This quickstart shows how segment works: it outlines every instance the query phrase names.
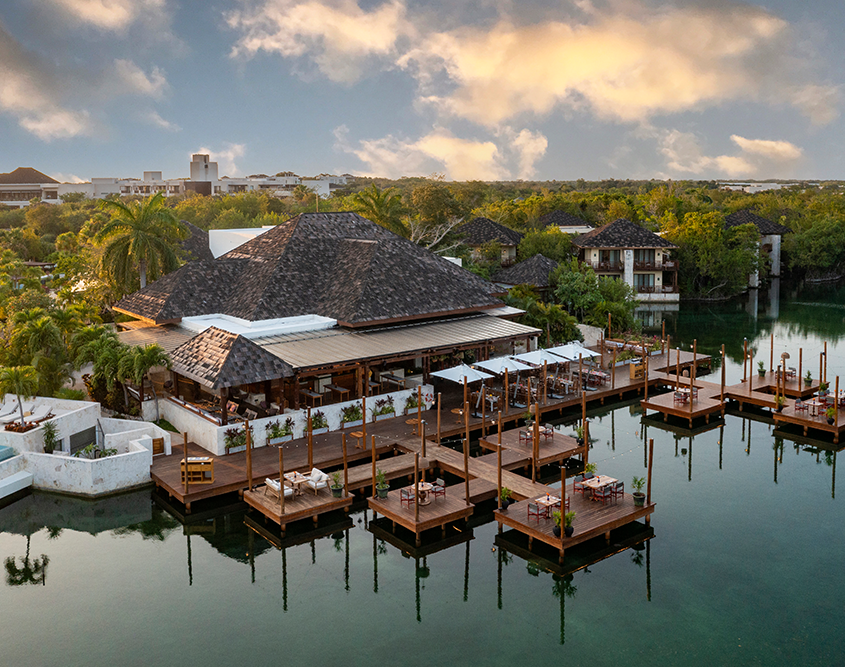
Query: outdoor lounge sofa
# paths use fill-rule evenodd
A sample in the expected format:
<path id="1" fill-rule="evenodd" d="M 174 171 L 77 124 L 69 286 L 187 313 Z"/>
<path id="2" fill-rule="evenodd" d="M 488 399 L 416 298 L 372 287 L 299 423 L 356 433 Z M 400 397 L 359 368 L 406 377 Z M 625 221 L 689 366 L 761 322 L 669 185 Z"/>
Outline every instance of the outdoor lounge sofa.
<path id="1" fill-rule="evenodd" d="M 325 473 L 314 467 L 311 471 L 309 478 L 306 482 L 307 486 L 313 489 L 316 496 L 320 488 L 329 488 L 329 476 Z"/>

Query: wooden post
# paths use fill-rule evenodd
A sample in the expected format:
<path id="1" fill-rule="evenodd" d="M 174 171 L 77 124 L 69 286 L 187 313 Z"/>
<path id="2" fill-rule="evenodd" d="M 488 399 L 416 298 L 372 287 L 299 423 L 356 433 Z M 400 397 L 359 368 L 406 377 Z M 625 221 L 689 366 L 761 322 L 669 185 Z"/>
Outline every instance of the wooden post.
<path id="1" fill-rule="evenodd" d="M 643 357 L 644 373 L 644 399 L 647 403 L 648 399 L 648 381 L 649 377 L 648 372 L 648 366 L 649 356 L 646 352 Z M 644 412 L 645 414 L 645 407 Z"/>
<path id="2" fill-rule="evenodd" d="M 611 314 L 612 313 L 608 312 L 608 333 L 607 337 L 612 339 L 611 322 Z"/>
<path id="3" fill-rule="evenodd" d="M 367 439 L 367 432 L 366 428 L 367 420 L 366 401 L 366 397 L 362 397 L 362 438 L 361 443 L 365 451 Z"/>
<path id="4" fill-rule="evenodd" d="M 803 348 L 799 348 L 799 359 L 798 376 L 799 394 L 800 396 L 803 380 Z"/>
<path id="5" fill-rule="evenodd" d="M 823 376 L 823 353 L 820 353 L 819 360 L 819 382 L 821 383 L 824 381 Z"/>
<path id="6" fill-rule="evenodd" d="M 308 466 L 309 474 L 313 467 L 313 426 L 311 414 L 311 409 L 310 405 L 307 409 L 307 438 L 308 460 Z"/>
<path id="7" fill-rule="evenodd" d="M 463 399 L 464 404 L 468 404 L 468 397 L 467 380 L 466 376 L 464 376 L 463 387 Z"/>
<path id="8" fill-rule="evenodd" d="M 426 425 L 425 421 L 421 421 L 419 425 L 420 429 L 421 441 L 421 453 L 424 459 L 426 457 L 426 428 L 425 430 Z M 423 475 L 425 472 L 423 470 Z"/>
<path id="9" fill-rule="evenodd" d="M 246 447 L 247 474 L 249 491 L 252 491 L 253 487 L 252 468 L 252 452 L 251 454 L 252 446 L 249 420 L 246 420 L 245 425 Z"/>
<path id="10" fill-rule="evenodd" d="M 482 381 L 481 392 L 481 405 L 482 407 L 481 412 L 481 427 L 482 437 L 486 437 L 486 388 Z"/>
<path id="11" fill-rule="evenodd" d="M 343 466 L 344 492 L 344 497 L 347 497 L 349 495 L 348 486 L 348 471 L 347 450 L 346 433 L 342 433 L 342 444 Z M 365 439 L 363 442 L 366 443 Z"/>
<path id="12" fill-rule="evenodd" d="M 679 388 L 680 368 L 680 350 L 678 346 L 676 349 L 676 392 Z"/>
<path id="13" fill-rule="evenodd" d="M 824 341 L 824 382 L 827 383 L 827 341 Z"/>
<path id="14" fill-rule="evenodd" d="M 465 438 L 468 444 L 469 443 L 470 437 L 469 414 L 469 403 L 465 401 L 464 406 L 464 411 L 465 433 Z"/>
<path id="15" fill-rule="evenodd" d="M 437 444 L 439 445 L 441 441 L 441 394 L 442 393 L 438 392 L 437 403 Z"/>
<path id="16" fill-rule="evenodd" d="M 613 349 L 613 358 L 611 370 L 611 385 L 612 389 L 615 389 L 615 377 L 616 367 L 617 349 L 615 346 Z"/>
<path id="17" fill-rule="evenodd" d="M 498 436 L 497 459 L 497 499 L 498 509 L 501 509 L 502 505 L 501 493 L 502 491 L 502 418 L 501 411 L 499 411 L 498 418 Z"/>
<path id="18" fill-rule="evenodd" d="M 585 419 L 583 423 L 584 451 L 583 460 L 585 467 L 588 463 L 589 451 L 589 422 Z"/>
<path id="19" fill-rule="evenodd" d="M 647 484 L 646 505 L 650 506 L 652 502 L 652 497 L 651 493 L 652 489 L 652 480 L 653 458 L 653 438 L 649 438 L 649 455 L 647 473 Z M 650 515 L 646 515 L 646 524 L 650 526 Z"/>
<path id="20" fill-rule="evenodd" d="M 278 446 L 279 454 L 279 472 L 280 494 L 280 526 L 282 523 L 281 517 L 285 512 L 285 485 L 283 457 L 283 445 L 281 442 Z"/>
<path id="21" fill-rule="evenodd" d="M 722 416 L 724 416 L 724 392 L 726 379 L 725 358 L 725 346 L 726 345 L 722 344 L 721 349 L 721 373 L 720 394 L 720 398 L 722 405 Z"/>
<path id="22" fill-rule="evenodd" d="M 509 373 L 505 370 L 505 385 L 504 383 L 505 390 L 504 403 L 505 411 L 505 415 L 509 414 L 508 413 L 509 405 Z"/>
<path id="23" fill-rule="evenodd" d="M 470 505 L 469 473 L 468 469 L 469 465 L 468 463 L 469 457 L 469 442 L 468 438 L 464 440 L 464 452 L 463 450 L 464 458 L 465 488 L 465 500 L 467 505 Z"/>
<path id="24" fill-rule="evenodd" d="M 376 486 L 376 462 L 377 460 L 376 453 L 375 436 L 372 434 L 371 439 L 372 471 L 372 497 L 375 498 L 377 497 Z"/>
<path id="25" fill-rule="evenodd" d="M 748 394 L 750 395 L 752 391 L 753 379 L 753 349 L 750 349 L 748 353 Z"/>
<path id="26" fill-rule="evenodd" d="M 582 415 L 581 420 L 582 418 L 582 426 L 586 419 L 586 398 L 585 394 L 582 393 L 581 399 Z"/>
<path id="27" fill-rule="evenodd" d="M 743 382 L 747 381 L 747 374 L 748 350 L 748 342 L 746 337 L 744 340 L 743 369 Z"/>
<path id="28" fill-rule="evenodd" d="M 772 333 L 770 339 L 771 340 L 770 345 L 770 367 L 769 371 L 772 372 L 774 369 L 773 363 L 774 343 L 774 333 Z"/>
<path id="29" fill-rule="evenodd" d="M 422 405 L 422 389 L 420 384 L 418 387 L 418 397 L 417 395 L 418 409 L 417 422 L 418 432 L 421 432 L 421 425 L 422 421 L 421 417 Z"/>
<path id="30" fill-rule="evenodd" d="M 183 438 L 183 446 L 185 463 L 184 472 L 184 495 L 187 496 L 188 492 L 189 485 L 188 478 L 188 433 L 184 431 Z M 187 497 L 186 502 L 187 504 Z"/>
<path id="31" fill-rule="evenodd" d="M 220 392 L 221 426 L 228 426 L 228 387 L 223 387 Z M 178 397 L 178 388 L 176 388 L 176 394 Z M 174 373 L 174 377 L 176 376 Z"/>
<path id="32" fill-rule="evenodd" d="M 415 451 L 414 455 L 415 459 L 414 472 L 414 493 L 415 515 L 415 523 L 419 523 L 419 453 Z M 418 534 L 416 539 L 419 539 Z"/>
<path id="33" fill-rule="evenodd" d="M 585 390 L 585 385 L 583 375 L 583 357 L 581 353 L 579 353 L 579 383 L 582 396 L 583 398 Z"/>
<path id="34" fill-rule="evenodd" d="M 661 356 L 664 352 L 664 346 L 666 337 L 665 328 L 665 320 L 663 320 L 662 323 L 661 345 Z"/>
<path id="35" fill-rule="evenodd" d="M 835 420 L 834 424 L 838 427 L 838 418 L 839 396 L 839 376 L 837 375 L 835 379 L 835 385 L 834 404 L 835 414 L 834 418 Z"/>
<path id="36" fill-rule="evenodd" d="M 545 359 L 543 362 L 543 405 L 547 404 L 547 362 Z"/>
<path id="37" fill-rule="evenodd" d="M 535 402 L 534 409 L 534 422 L 532 444 L 533 444 L 532 451 L 532 482 L 536 482 L 539 454 L 539 425 L 540 415 L 539 404 Z"/>
<path id="38" fill-rule="evenodd" d="M 561 523 L 560 527 L 561 531 L 561 550 L 563 549 L 564 529 L 565 524 L 564 519 L 566 512 L 566 476 L 567 470 L 564 464 L 560 466 L 561 474 L 561 490 L 560 494 L 561 502 Z"/>

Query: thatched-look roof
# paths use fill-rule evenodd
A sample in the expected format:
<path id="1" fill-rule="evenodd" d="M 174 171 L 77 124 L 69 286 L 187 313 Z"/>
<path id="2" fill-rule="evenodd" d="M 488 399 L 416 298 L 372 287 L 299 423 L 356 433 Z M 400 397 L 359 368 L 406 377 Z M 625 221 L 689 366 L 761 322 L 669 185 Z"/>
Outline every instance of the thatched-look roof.
<path id="1" fill-rule="evenodd" d="M 628 220 L 618 219 L 613 222 L 572 239 L 576 247 L 586 248 L 676 248 L 676 245 L 654 233 Z"/>
<path id="2" fill-rule="evenodd" d="M 193 261 L 116 303 L 115 310 L 157 323 L 174 322 L 184 317 L 219 314 L 255 321 L 314 314 L 337 320 L 342 325 L 357 326 L 476 311 L 500 305 L 499 300 L 491 296 L 484 280 L 355 213 L 304 213 L 271 229 L 215 260 Z"/>
<path id="3" fill-rule="evenodd" d="M 0 173 L 0 184 L 57 184 L 58 181 L 31 167 L 20 167 L 9 173 Z"/>
<path id="4" fill-rule="evenodd" d="M 492 276 L 491 280 L 496 283 L 507 285 L 529 284 L 539 287 L 547 287 L 549 283 L 549 277 L 551 272 L 558 267 L 558 262 L 548 258 L 539 253 L 510 267 L 501 270 Z"/>
<path id="5" fill-rule="evenodd" d="M 757 215 L 748 209 L 743 209 L 725 217 L 725 227 L 728 228 L 738 226 L 745 224 L 754 224 L 762 236 L 771 235 L 784 235 L 793 231 L 789 228 Z"/>
<path id="6" fill-rule="evenodd" d="M 224 331 L 215 327 L 211 327 L 176 348 L 170 355 L 173 370 L 183 376 L 196 381 L 214 391 L 234 386 L 292 376 L 293 372 L 291 366 L 243 336 Z"/>
<path id="7" fill-rule="evenodd" d="M 485 217 L 478 217 L 456 229 L 456 233 L 463 236 L 465 244 L 471 246 L 480 246 L 490 242 L 497 242 L 504 246 L 517 246 L 524 235 Z"/>
<path id="8" fill-rule="evenodd" d="M 543 215 L 537 220 L 545 227 L 552 225 L 560 227 L 593 227 L 593 224 L 579 217 L 559 209 Z"/>

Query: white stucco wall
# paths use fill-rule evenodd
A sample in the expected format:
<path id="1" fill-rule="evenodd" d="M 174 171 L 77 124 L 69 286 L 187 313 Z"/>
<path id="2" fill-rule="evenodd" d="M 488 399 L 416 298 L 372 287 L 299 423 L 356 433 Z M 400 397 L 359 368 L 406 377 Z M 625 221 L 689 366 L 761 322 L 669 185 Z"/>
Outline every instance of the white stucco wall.
<path id="1" fill-rule="evenodd" d="M 71 435 L 95 426 L 100 413 L 100 404 L 83 401 L 65 401 L 56 399 L 36 398 L 36 405 L 48 400 L 55 410 L 65 410 L 66 412 L 50 420 L 57 428 L 58 436 L 62 442 L 62 451 L 69 451 L 69 439 Z M 22 434 L 0 430 L 0 444 L 11 446 L 19 452 L 43 452 L 43 425 Z"/>

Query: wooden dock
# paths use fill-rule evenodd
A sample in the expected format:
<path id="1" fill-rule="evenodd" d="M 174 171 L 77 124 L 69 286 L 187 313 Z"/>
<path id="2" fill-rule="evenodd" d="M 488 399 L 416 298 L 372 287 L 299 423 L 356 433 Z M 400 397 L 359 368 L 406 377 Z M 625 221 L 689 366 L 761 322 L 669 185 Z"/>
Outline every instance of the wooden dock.
<path id="1" fill-rule="evenodd" d="M 283 513 L 279 497 L 267 491 L 263 484 L 254 490 L 248 490 L 244 492 L 243 497 L 246 503 L 272 521 L 280 525 L 282 537 L 284 537 L 287 524 L 311 517 L 315 525 L 318 523 L 319 515 L 338 510 L 348 511 L 354 500 L 354 496 L 350 494 L 338 498 L 334 497 L 329 489 L 324 488 L 319 490 L 316 494 L 309 488 L 303 488 L 302 493 L 292 498 L 286 498 Z"/>
<path id="2" fill-rule="evenodd" d="M 415 507 L 414 503 L 407 504 L 400 501 L 400 490 L 389 491 L 387 499 L 369 498 L 368 502 L 370 509 L 393 522 L 394 529 L 397 524 L 414 534 L 416 547 L 421 547 L 421 535 L 424 531 L 439 527 L 444 537 L 446 525 L 467 518 L 474 512 L 474 505 L 466 502 L 465 497 L 458 492 L 464 489 L 460 486 L 453 486 L 448 488 L 446 495 L 433 499 L 427 504 Z"/>
<path id="3" fill-rule="evenodd" d="M 529 551 L 534 539 L 558 549 L 560 562 L 563 562 L 565 549 L 602 535 L 609 545 L 612 530 L 647 517 L 655 511 L 656 503 L 645 503 L 643 507 L 635 507 L 633 496 L 626 493 L 624 497 L 607 505 L 594 501 L 579 494 L 574 494 L 571 483 L 567 488 L 567 496 L 570 500 L 570 509 L 577 513 L 573 522 L 574 534 L 570 537 L 555 537 L 553 533 L 554 523 L 552 519 L 528 517 L 527 513 L 528 499 L 510 506 L 507 510 L 496 510 L 493 515 L 501 525 L 511 527 L 528 536 Z"/>
<path id="4" fill-rule="evenodd" d="M 540 435 L 538 467 L 562 462 L 566 459 L 576 455 L 583 455 L 585 447 L 578 445 L 576 438 L 556 432 L 549 438 Z M 516 453 L 529 464 L 533 461 L 533 441 L 520 440 L 520 431 L 530 431 L 527 427 L 503 431 L 501 441 L 503 450 Z M 498 448 L 498 434 L 479 439 L 479 443 L 482 448 L 495 452 Z M 513 463 L 513 458 L 509 457 L 509 462 Z"/>

